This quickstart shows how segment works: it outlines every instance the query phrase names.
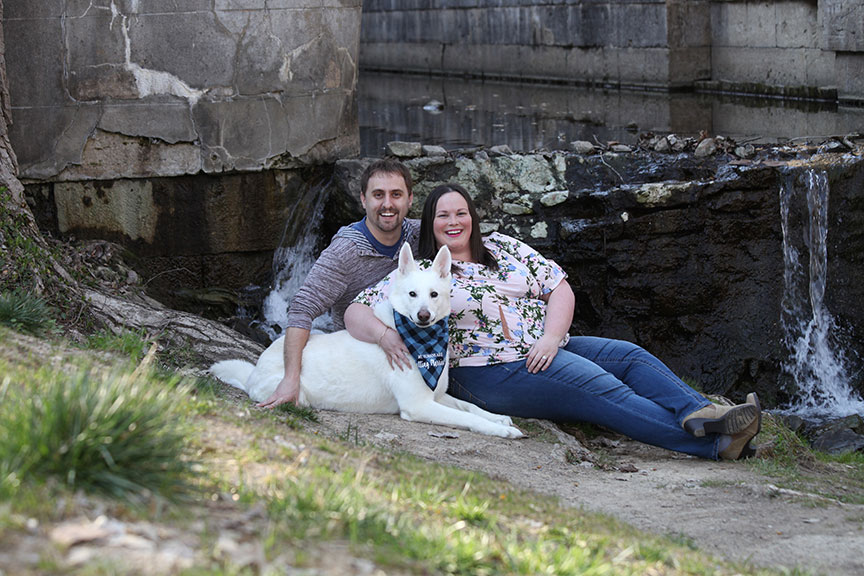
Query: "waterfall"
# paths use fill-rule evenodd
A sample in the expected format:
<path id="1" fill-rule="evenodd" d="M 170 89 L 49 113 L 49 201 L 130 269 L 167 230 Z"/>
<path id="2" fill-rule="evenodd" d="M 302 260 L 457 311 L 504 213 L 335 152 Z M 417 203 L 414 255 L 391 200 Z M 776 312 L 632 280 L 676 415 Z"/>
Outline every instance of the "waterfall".
<path id="1" fill-rule="evenodd" d="M 310 186 L 305 193 L 300 196 L 291 211 L 279 247 L 274 251 L 273 262 L 273 285 L 262 306 L 262 313 L 266 321 L 265 329 L 273 339 L 283 335 L 287 322 L 287 312 L 289 304 L 302 285 L 316 259 L 316 252 L 319 228 L 328 194 L 329 178 Z M 313 331 L 333 331 L 332 320 L 328 313 L 316 319 L 313 323 Z M 281 329 L 278 333 L 272 327 L 277 324 Z"/>
<path id="2" fill-rule="evenodd" d="M 782 365 L 783 371 L 790 376 L 795 386 L 792 404 L 784 411 L 811 418 L 841 417 L 856 413 L 864 414 L 864 402 L 851 385 L 846 355 L 837 337 L 838 326 L 824 303 L 827 280 L 827 236 L 829 187 L 827 173 L 808 169 L 804 177 L 806 213 L 801 214 L 803 229 L 803 246 L 797 246 L 790 225 L 790 208 L 794 211 L 793 201 L 802 195 L 796 183 L 799 172 L 790 172 L 786 174 L 780 190 L 780 201 L 784 262 L 784 292 L 782 306 L 781 321 L 784 332 L 784 343 L 791 355 Z M 801 260 L 809 256 L 806 266 Z"/>

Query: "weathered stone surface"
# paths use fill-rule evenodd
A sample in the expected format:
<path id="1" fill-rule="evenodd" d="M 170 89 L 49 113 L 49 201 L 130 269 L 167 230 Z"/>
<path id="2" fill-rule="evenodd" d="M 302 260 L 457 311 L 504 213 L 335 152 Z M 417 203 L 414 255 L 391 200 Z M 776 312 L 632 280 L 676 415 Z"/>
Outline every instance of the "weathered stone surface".
<path id="1" fill-rule="evenodd" d="M 63 180 L 166 176 L 201 172 L 247 171 L 325 162 L 356 153 L 358 146 L 357 119 L 353 105 L 359 37 L 360 2 L 352 0 L 325 5 L 251 0 L 246 2 L 154 1 L 77 2 L 6 10 L 7 63 L 13 107 L 12 139 L 23 178 Z M 106 132 L 114 135 L 111 146 L 105 146 Z"/>

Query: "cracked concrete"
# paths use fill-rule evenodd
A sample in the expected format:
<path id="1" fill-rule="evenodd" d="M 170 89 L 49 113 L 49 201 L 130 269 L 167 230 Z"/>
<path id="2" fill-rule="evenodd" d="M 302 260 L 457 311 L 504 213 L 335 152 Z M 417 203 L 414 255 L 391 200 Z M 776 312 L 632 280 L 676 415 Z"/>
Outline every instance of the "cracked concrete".
<path id="1" fill-rule="evenodd" d="M 13 108 L 11 135 L 24 179 L 53 181 L 128 178 L 287 168 L 356 154 L 359 148 L 357 119 L 352 110 L 355 94 L 361 5 L 359 0 L 303 4 L 273 0 L 150 0 L 69 0 L 64 3 L 14 3 L 6 8 L 7 64 Z"/>

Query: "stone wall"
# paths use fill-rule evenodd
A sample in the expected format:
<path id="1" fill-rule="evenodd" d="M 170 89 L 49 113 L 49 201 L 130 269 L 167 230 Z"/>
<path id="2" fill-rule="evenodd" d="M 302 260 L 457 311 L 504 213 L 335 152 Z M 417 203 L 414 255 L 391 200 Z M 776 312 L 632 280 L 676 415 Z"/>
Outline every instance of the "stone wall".
<path id="1" fill-rule="evenodd" d="M 358 152 L 357 122 L 354 102 L 361 2 L 357 0 L 141 0 L 29 0 L 5 3 L 4 22 L 7 68 L 13 106 L 11 136 L 24 179 L 64 181 L 129 178 L 285 168 L 307 163 L 329 162 Z"/>
<path id="2" fill-rule="evenodd" d="M 402 70 L 588 84 L 635 86 L 667 89 L 692 88 L 851 101 L 864 101 L 864 31 L 864 6 L 857 0 L 732 0 L 495 0 L 370 0 L 364 7 L 360 66 L 376 69 Z"/>

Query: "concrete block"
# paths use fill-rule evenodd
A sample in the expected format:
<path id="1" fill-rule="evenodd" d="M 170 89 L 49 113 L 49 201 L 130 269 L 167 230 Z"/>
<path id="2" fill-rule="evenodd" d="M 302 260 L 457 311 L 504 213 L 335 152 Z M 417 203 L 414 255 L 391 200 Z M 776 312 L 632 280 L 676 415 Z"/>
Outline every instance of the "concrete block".
<path id="1" fill-rule="evenodd" d="M 83 182 L 57 183 L 54 187 L 54 196 L 57 213 L 57 223 L 59 231 L 64 234 L 81 230 L 98 229 L 104 233 L 106 238 L 119 237 L 128 241 L 140 241 L 151 243 L 155 240 L 158 220 L 158 213 L 153 196 L 152 184 L 145 180 L 119 180 L 106 185 Z"/>
<path id="2" fill-rule="evenodd" d="M 101 117 L 97 126 L 100 130 L 133 136 L 158 139 L 170 144 L 181 142 L 192 142 L 198 139 L 188 103 L 184 102 L 171 103 L 165 102 L 154 102 L 147 105 L 106 103 Z"/>
<path id="3" fill-rule="evenodd" d="M 618 56 L 618 83 L 629 85 L 644 85 L 662 87 L 667 85 L 669 77 L 669 50 L 664 48 L 624 48 L 617 50 Z"/>
<path id="4" fill-rule="evenodd" d="M 711 46 L 699 47 L 678 48 L 669 51 L 668 78 L 669 86 L 674 88 L 691 86 L 696 80 L 710 80 L 712 72 L 711 65 Z"/>
<path id="5" fill-rule="evenodd" d="M 236 40 L 221 25 L 213 12 L 195 12 L 189 13 L 146 14 L 130 20 L 128 33 L 131 45 L 131 61 L 145 69 L 165 72 L 194 88 L 202 88 L 210 86 L 231 86 L 234 74 L 233 63 L 237 49 Z M 183 54 L 184 58 L 178 58 L 177 54 Z"/>
<path id="6" fill-rule="evenodd" d="M 63 83 L 64 69 L 62 32 L 59 18 L 55 20 L 22 20 L 4 27 L 6 53 L 5 53 L 11 101 L 13 106 L 58 106 L 63 104 L 65 100 Z"/>
<path id="7" fill-rule="evenodd" d="M 611 7 L 611 16 L 616 34 L 611 38 L 613 46 L 624 48 L 648 48 L 667 47 L 666 4 L 633 4 L 617 3 Z"/>
<path id="8" fill-rule="evenodd" d="M 776 12 L 777 20 L 777 46 L 783 48 L 819 48 L 821 36 L 818 20 L 818 11 L 816 5 L 798 0 L 788 2 L 778 3 Z"/>
<path id="9" fill-rule="evenodd" d="M 442 45 L 438 43 L 419 44 L 385 43 L 364 42 L 361 46 L 359 61 L 361 66 L 408 71 L 442 71 Z M 448 50 L 460 51 L 458 47 L 448 47 Z"/>
<path id="10" fill-rule="evenodd" d="M 742 30 L 744 34 L 742 39 L 745 45 L 753 47 L 777 47 L 777 37 L 776 33 L 777 23 L 777 5 L 773 2 L 748 2 L 746 5 L 746 27 Z"/>
<path id="11" fill-rule="evenodd" d="M 822 26 L 822 48 L 830 50 L 849 52 L 864 52 L 864 5 L 858 0 L 820 0 L 818 7 L 819 15 Z"/>
<path id="12" fill-rule="evenodd" d="M 174 176 L 197 173 L 201 166 L 200 148 L 194 143 L 163 144 L 148 138 L 135 137 L 95 130 L 85 135 L 83 150 L 77 148 L 80 152 L 80 160 L 75 164 L 70 163 L 58 175 L 59 180 L 106 180 L 128 178 L 144 178 L 157 173 L 167 176 Z M 80 140 L 69 144 L 80 146 Z"/>
<path id="13" fill-rule="evenodd" d="M 69 92 L 73 99 L 80 101 L 94 101 L 106 98 L 129 99 L 137 98 L 138 94 L 134 78 L 125 65 L 125 44 L 122 19 L 114 18 L 110 12 L 91 10 L 84 17 L 66 19 L 65 28 L 65 41 L 67 49 L 67 84 Z"/>
<path id="14" fill-rule="evenodd" d="M 22 19 L 49 19 L 58 18 L 64 13 L 64 4 L 88 4 L 90 0 L 80 0 L 63 2 L 65 0 L 18 0 L 4 3 L 4 21 L 12 21 Z M 12 26 L 6 26 L 6 35 Z"/>
<path id="15" fill-rule="evenodd" d="M 803 51 L 790 51 L 778 48 L 731 48 L 719 49 L 715 47 L 712 51 L 712 80 L 736 83 L 752 83 L 770 86 L 807 86 L 807 67 Z"/>
<path id="16" fill-rule="evenodd" d="M 864 54 L 852 53 L 837 53 L 835 63 L 835 71 L 837 84 L 838 96 L 843 100 L 860 101 L 864 101 Z M 848 124 L 848 126 L 864 126 L 861 120 L 864 114 L 858 114 L 859 124 Z"/>
<path id="17" fill-rule="evenodd" d="M 667 2 L 666 11 L 667 44 L 670 49 L 689 47 L 703 48 L 711 46 L 711 3 L 707 0 L 671 0 Z"/>
<path id="18" fill-rule="evenodd" d="M 78 105 L 65 107 L 53 107 L 41 109 L 27 108 L 13 111 L 13 119 L 15 123 L 10 131 L 13 147 L 18 157 L 21 178 L 45 179 L 53 177 L 69 165 L 82 162 L 83 150 L 88 137 L 94 130 L 102 111 L 100 105 Z"/>
<path id="19" fill-rule="evenodd" d="M 128 15 L 153 14 L 179 12 L 203 12 L 212 10 L 212 0 L 186 0 L 179 2 L 172 0 L 113 0 L 120 13 Z M 263 8 L 263 2 L 258 0 L 259 8 Z"/>
<path id="20" fill-rule="evenodd" d="M 745 43 L 744 37 L 747 24 L 747 4 L 734 2 L 717 2 L 711 4 L 711 23 L 712 45 L 716 48 L 732 47 L 739 46 Z"/>
<path id="21" fill-rule="evenodd" d="M 825 51 L 818 48 L 811 48 L 807 49 L 801 49 L 804 55 L 805 66 L 806 72 L 804 86 L 821 87 L 837 86 L 839 81 L 838 73 L 836 67 L 836 59 L 840 57 L 850 55 L 854 60 L 856 56 L 860 59 L 864 57 L 864 53 L 858 55 L 847 53 L 836 53 L 832 51 Z"/>

